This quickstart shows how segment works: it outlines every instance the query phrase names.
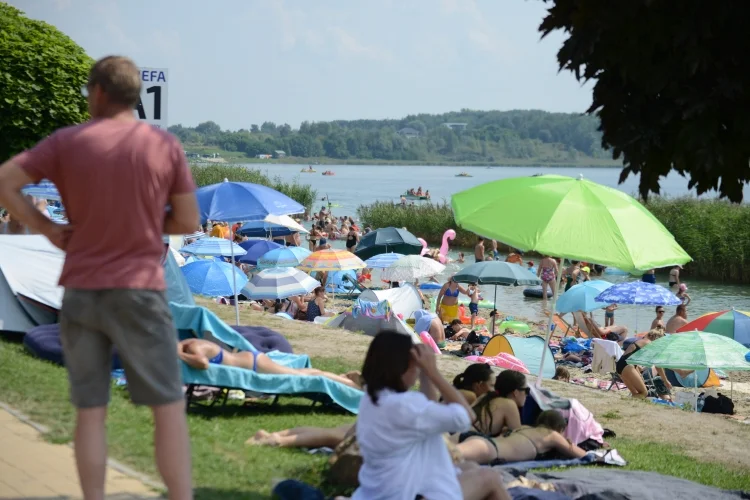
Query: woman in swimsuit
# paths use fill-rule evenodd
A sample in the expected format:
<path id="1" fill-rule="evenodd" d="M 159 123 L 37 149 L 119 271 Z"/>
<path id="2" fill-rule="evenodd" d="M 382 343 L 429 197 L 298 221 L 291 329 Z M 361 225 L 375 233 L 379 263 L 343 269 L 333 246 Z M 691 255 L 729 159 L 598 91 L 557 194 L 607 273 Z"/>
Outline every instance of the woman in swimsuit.
<path id="1" fill-rule="evenodd" d="M 458 437 L 460 442 L 471 435 L 478 434 L 492 436 L 497 436 L 507 430 L 513 430 L 521 427 L 520 409 L 524 406 L 529 390 L 524 374 L 511 370 L 505 370 L 496 376 L 494 391 L 488 393 L 478 400 L 473 408 L 477 416 L 477 420 L 473 423 L 474 431 Z"/>
<path id="2" fill-rule="evenodd" d="M 318 240 L 321 236 L 321 232 L 317 225 L 313 225 L 308 237 L 309 243 L 309 251 L 315 251 L 317 244 Z"/>
<path id="3" fill-rule="evenodd" d="M 594 320 L 589 318 L 585 315 L 582 315 L 587 329 L 594 337 L 614 341 L 620 343 L 627 338 L 628 330 L 626 326 L 612 325 L 601 328 Z"/>
<path id="4" fill-rule="evenodd" d="M 326 316 L 331 315 L 325 311 L 325 304 L 327 297 L 323 286 L 318 286 L 313 293 L 313 299 L 307 303 L 307 321 L 313 322 L 318 316 Z"/>
<path id="5" fill-rule="evenodd" d="M 546 254 L 540 262 L 538 272 L 537 270 L 537 275 L 542 281 L 542 290 L 543 300 L 547 300 L 548 295 L 547 290 L 548 285 L 553 296 L 555 292 L 556 281 L 559 270 L 557 262 Z"/>
<path id="6" fill-rule="evenodd" d="M 645 337 L 634 342 L 627 348 L 616 364 L 616 371 L 625 385 L 630 391 L 633 397 L 638 398 L 646 398 L 648 395 L 648 390 L 641 374 L 636 366 L 628 364 L 627 361 L 631 355 L 638 351 L 643 347 L 651 342 L 664 336 L 664 331 L 660 329 L 655 329 L 648 332 Z M 657 367 L 656 370 L 667 389 L 671 389 L 671 385 L 669 382 L 663 369 Z"/>
<path id="7" fill-rule="evenodd" d="M 224 365 L 251 370 L 263 374 L 274 374 L 312 376 L 322 376 L 356 389 L 361 390 L 361 386 L 354 382 L 351 378 L 311 368 L 290 368 L 276 363 L 262 353 L 255 353 L 247 351 L 237 352 L 232 352 L 225 350 L 220 346 L 210 341 L 195 338 L 183 340 L 178 343 L 178 355 L 186 364 L 196 369 L 208 369 L 211 364 Z"/>
<path id="8" fill-rule="evenodd" d="M 474 461 L 481 464 L 486 464 L 497 461 L 508 462 L 539 460 L 541 456 L 549 452 L 554 451 L 568 458 L 583 458 L 587 452 L 567 440 L 562 434 L 568 425 L 562 415 L 557 410 L 547 410 L 540 414 L 534 427 L 523 426 L 515 430 L 504 433 L 501 437 L 491 438 L 480 436 L 474 436 L 457 445 L 458 450 L 465 460 Z"/>
<path id="9" fill-rule="evenodd" d="M 438 295 L 436 303 L 436 311 L 441 320 L 445 323 L 449 323 L 453 320 L 459 317 L 458 297 L 460 293 L 467 294 L 467 291 L 456 282 L 451 277 L 449 281 L 443 285 Z"/>
<path id="10" fill-rule="evenodd" d="M 682 268 L 682 266 L 676 265 L 670 270 L 669 277 L 669 288 L 672 288 L 676 286 L 680 285 L 680 271 Z"/>

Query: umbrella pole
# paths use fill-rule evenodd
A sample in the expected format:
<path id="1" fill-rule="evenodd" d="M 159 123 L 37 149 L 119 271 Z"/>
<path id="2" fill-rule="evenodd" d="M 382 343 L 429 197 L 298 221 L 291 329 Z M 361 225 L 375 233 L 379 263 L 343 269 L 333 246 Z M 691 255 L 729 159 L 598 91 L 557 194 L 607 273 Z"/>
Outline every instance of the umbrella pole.
<path id="1" fill-rule="evenodd" d="M 558 295 L 558 291 L 561 285 L 560 284 L 559 276 L 555 276 L 557 280 L 552 299 L 547 326 L 545 338 L 545 343 L 540 362 L 539 371 L 537 375 L 536 386 L 541 388 L 544 365 L 547 351 L 548 353 L 549 345 L 551 339 L 553 319 L 555 313 L 556 303 Z M 562 265 L 566 262 L 563 260 Z"/>
<path id="2" fill-rule="evenodd" d="M 696 396 L 695 403 L 695 413 L 698 413 L 698 403 L 697 384 L 697 372 L 693 372 L 694 380 L 694 395 Z"/>
<path id="3" fill-rule="evenodd" d="M 234 300 L 236 321 L 236 325 L 239 326 L 240 322 L 239 312 L 238 295 L 236 283 L 236 267 L 234 253 L 233 249 L 234 245 L 233 241 L 230 241 L 231 260 L 232 266 L 232 280 L 234 296 Z"/>
<path id="4" fill-rule="evenodd" d="M 492 318 L 492 322 L 491 327 L 492 327 L 491 334 L 494 338 L 495 334 L 496 324 L 497 319 L 497 315 L 496 315 Z M 497 300 L 497 285 L 495 285 L 494 288 L 494 292 L 493 311 L 496 312 L 497 310 L 496 302 Z"/>

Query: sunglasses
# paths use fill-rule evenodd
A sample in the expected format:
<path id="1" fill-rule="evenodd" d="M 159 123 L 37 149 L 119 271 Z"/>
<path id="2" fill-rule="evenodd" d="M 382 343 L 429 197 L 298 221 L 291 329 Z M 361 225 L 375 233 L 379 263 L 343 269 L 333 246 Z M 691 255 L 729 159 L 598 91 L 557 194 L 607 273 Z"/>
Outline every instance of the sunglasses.
<path id="1" fill-rule="evenodd" d="M 659 313 L 663 313 L 666 311 L 662 310 L 658 310 L 655 312 Z"/>
<path id="2" fill-rule="evenodd" d="M 524 392 L 527 395 L 531 394 L 530 393 L 530 387 L 526 386 L 528 387 L 525 387 L 517 390 Z"/>

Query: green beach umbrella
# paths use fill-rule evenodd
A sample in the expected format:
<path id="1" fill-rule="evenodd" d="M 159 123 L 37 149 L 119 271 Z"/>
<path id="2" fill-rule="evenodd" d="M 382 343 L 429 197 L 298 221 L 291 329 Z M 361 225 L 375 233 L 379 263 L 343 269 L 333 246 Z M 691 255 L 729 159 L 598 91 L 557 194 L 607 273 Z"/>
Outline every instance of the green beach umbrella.
<path id="1" fill-rule="evenodd" d="M 522 250 L 531 250 L 547 255 L 611 266 L 628 271 L 643 270 L 685 263 L 692 260 L 665 227 L 638 201 L 622 192 L 584 179 L 582 175 L 577 179 L 556 174 L 505 179 L 491 182 L 452 195 L 452 206 L 456 223 L 461 227 L 477 234 L 497 240 Z M 545 352 L 549 343 L 559 285 L 554 291 L 546 335 Z M 536 384 L 541 384 L 545 358 L 543 356 Z"/>
<path id="2" fill-rule="evenodd" d="M 678 370 L 697 370 L 710 368 L 731 371 L 750 371 L 750 363 L 744 359 L 749 350 L 741 344 L 730 338 L 722 335 L 699 331 L 693 331 L 668 335 L 654 341 L 641 348 L 627 359 L 628 364 L 643 366 L 653 366 Z"/>
<path id="3" fill-rule="evenodd" d="M 452 195 L 452 206 L 456 223 L 463 228 L 522 250 L 533 250 L 542 254 L 612 266 L 628 271 L 645 270 L 687 263 L 691 258 L 657 219 L 638 201 L 621 191 L 586 180 L 556 175 L 544 175 L 531 177 L 518 177 L 490 182 Z"/>

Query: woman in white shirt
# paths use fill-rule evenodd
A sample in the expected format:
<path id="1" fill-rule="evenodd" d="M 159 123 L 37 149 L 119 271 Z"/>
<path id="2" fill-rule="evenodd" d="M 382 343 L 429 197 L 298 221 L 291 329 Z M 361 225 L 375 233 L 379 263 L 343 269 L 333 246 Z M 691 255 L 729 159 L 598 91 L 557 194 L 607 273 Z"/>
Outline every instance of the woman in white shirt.
<path id="1" fill-rule="evenodd" d="M 479 499 L 509 499 L 498 473 L 492 469 L 480 468 L 460 472 L 453 464 L 442 434 L 468 431 L 475 415 L 460 392 L 444 379 L 437 369 L 435 354 L 425 345 L 414 346 L 409 336 L 397 332 L 383 331 L 374 338 L 369 348 L 362 371 L 366 392 L 360 404 L 356 433 L 360 451 L 364 461 L 359 473 L 360 486 L 353 495 L 352 500 L 413 500 L 420 496 L 430 500 Z M 419 377 L 421 392 L 410 391 Z M 438 391 L 443 396 L 444 404 L 438 402 Z"/>

